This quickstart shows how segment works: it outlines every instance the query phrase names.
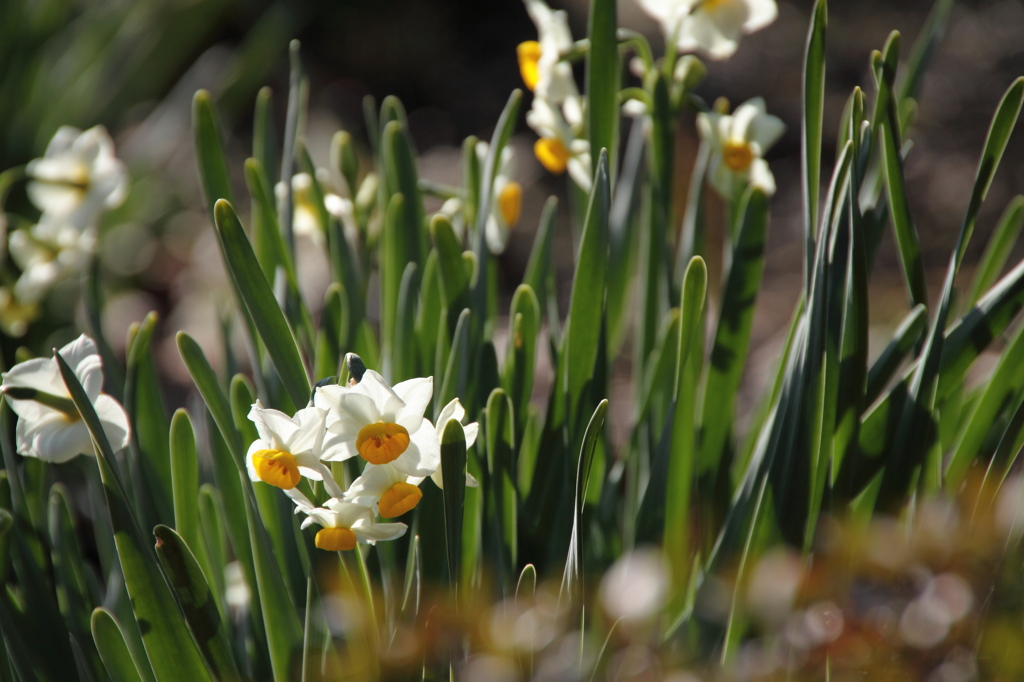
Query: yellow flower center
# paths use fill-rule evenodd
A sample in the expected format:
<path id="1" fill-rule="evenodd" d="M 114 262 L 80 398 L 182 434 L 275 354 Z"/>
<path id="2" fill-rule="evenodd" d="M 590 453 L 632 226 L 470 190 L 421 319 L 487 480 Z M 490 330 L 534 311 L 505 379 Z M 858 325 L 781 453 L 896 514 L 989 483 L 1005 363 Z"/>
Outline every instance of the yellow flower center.
<path id="1" fill-rule="evenodd" d="M 521 75 L 526 86 L 530 91 L 534 90 L 539 80 L 540 75 L 538 63 L 542 52 L 540 43 L 536 41 L 527 41 L 517 45 L 517 54 Z"/>
<path id="2" fill-rule="evenodd" d="M 723 148 L 723 161 L 733 172 L 742 172 L 747 170 L 750 166 L 754 158 L 753 152 L 749 144 L 744 141 L 728 141 Z"/>
<path id="3" fill-rule="evenodd" d="M 269 484 L 286 490 L 296 487 L 300 480 L 300 475 L 295 457 L 290 453 L 282 450 L 264 449 L 253 453 L 253 464 L 257 474 L 262 481 Z"/>
<path id="4" fill-rule="evenodd" d="M 497 201 L 498 208 L 503 221 L 509 227 L 515 227 L 519 220 L 521 211 L 522 191 L 521 185 L 517 182 L 512 181 L 505 184 L 498 196 Z"/>
<path id="5" fill-rule="evenodd" d="M 355 548 L 357 542 L 355 533 L 350 528 L 332 528 L 326 527 L 318 531 L 315 537 L 315 546 L 320 549 L 328 551 L 342 551 L 351 550 Z"/>
<path id="6" fill-rule="evenodd" d="M 409 432 L 399 424 L 378 422 L 364 427 L 357 433 L 356 446 L 357 450 L 364 460 L 375 465 L 390 463 L 399 457 L 407 448 L 410 442 Z"/>
<path id="7" fill-rule="evenodd" d="M 417 486 L 404 482 L 399 482 L 390 487 L 380 498 L 378 507 L 380 515 L 385 518 L 392 518 L 400 516 L 414 508 L 422 497 L 422 492 Z"/>
<path id="8" fill-rule="evenodd" d="M 569 159 L 569 152 L 559 139 L 555 138 L 539 138 L 534 145 L 535 156 L 544 167 L 550 172 L 554 174 L 559 175 L 565 172 Z"/>
<path id="9" fill-rule="evenodd" d="M 704 0 L 699 5 L 698 9 L 709 13 L 713 13 L 722 9 L 724 5 L 730 4 L 730 0 Z"/>

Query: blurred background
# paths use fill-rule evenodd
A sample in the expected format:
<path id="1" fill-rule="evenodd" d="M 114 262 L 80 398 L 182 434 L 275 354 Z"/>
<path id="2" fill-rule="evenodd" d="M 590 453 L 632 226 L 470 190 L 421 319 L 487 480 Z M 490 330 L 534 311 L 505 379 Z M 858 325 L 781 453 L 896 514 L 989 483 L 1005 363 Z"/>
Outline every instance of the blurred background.
<path id="1" fill-rule="evenodd" d="M 0 14 L 0 169 L 20 165 L 41 154 L 59 125 L 106 125 L 133 177 L 128 202 L 106 218 L 101 256 L 106 297 L 105 333 L 119 351 L 129 324 L 155 309 L 161 318 L 163 368 L 180 388 L 190 385 L 172 340 L 179 328 L 195 336 L 215 362 L 219 356 L 223 311 L 230 309 L 223 268 L 201 200 L 191 139 L 191 98 L 198 88 L 210 89 L 219 108 L 244 219 L 248 201 L 241 175 L 242 161 L 251 154 L 252 114 L 257 89 L 270 85 L 279 129 L 285 117 L 289 40 L 300 39 L 302 63 L 310 81 L 305 135 L 316 163 L 326 167 L 329 141 L 338 128 L 347 129 L 364 148 L 363 98 L 397 95 L 406 106 L 423 178 L 458 185 L 461 140 L 469 134 L 488 138 L 512 88 L 522 87 L 514 47 L 537 34 L 520 0 L 467 1 L 425 0 L 272 1 L 212 0 L 4 0 Z M 960 1 L 923 85 L 906 165 L 912 209 L 935 297 L 962 218 L 988 122 L 1003 91 L 1024 69 L 1024 4 L 1019 0 Z M 757 310 L 748 385 L 758 388 L 772 370 L 799 286 L 801 246 L 799 163 L 801 67 L 811 0 L 779 3 L 779 19 L 767 29 L 744 39 L 737 54 L 727 62 L 708 61 L 708 78 L 698 91 L 708 102 L 726 96 L 733 106 L 762 95 L 770 111 L 787 122 L 787 134 L 768 155 L 779 189 L 774 197 L 764 284 Z M 823 166 L 829 174 L 840 110 L 854 85 L 874 96 L 867 69 L 870 51 L 882 47 L 891 29 L 902 31 L 904 57 L 924 24 L 932 0 L 863 0 L 830 4 Z M 566 178 L 547 175 L 531 155 L 534 136 L 521 121 L 514 141 L 524 196 L 523 218 L 500 262 L 508 296 L 523 272 L 542 203 L 549 194 L 564 195 Z M 1024 135 L 1015 135 L 983 210 L 963 274 L 967 276 L 999 214 L 1014 194 L 1024 191 Z M 872 280 L 872 323 L 892 328 L 909 308 L 891 237 L 887 233 Z M 75 283 L 50 298 L 48 314 L 24 340 L 3 339 L 4 346 L 52 347 L 69 332 L 53 321 L 78 317 Z M 680 117 L 677 187 L 681 207 L 697 144 L 693 114 Z M 657 55 L 663 51 L 659 28 L 630 0 L 619 0 L 619 25 L 646 33 Z M 327 275 L 320 253 L 301 254 L 305 289 L 313 301 L 320 300 Z M 574 38 L 586 35 L 586 0 L 552 0 L 551 6 L 568 10 Z M 573 256 L 567 223 L 557 252 L 564 293 L 567 297 Z M 28 205 L 22 187 L 7 199 L 12 213 Z M 714 199 L 708 212 L 712 235 L 722 227 Z M 710 261 L 713 302 L 720 261 L 713 250 Z"/>

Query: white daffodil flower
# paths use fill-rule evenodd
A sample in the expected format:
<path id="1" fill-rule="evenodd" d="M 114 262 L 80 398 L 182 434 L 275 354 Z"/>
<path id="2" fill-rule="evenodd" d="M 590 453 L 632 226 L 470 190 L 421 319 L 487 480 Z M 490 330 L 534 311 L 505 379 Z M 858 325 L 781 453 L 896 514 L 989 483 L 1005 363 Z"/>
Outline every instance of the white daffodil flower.
<path id="1" fill-rule="evenodd" d="M 432 397 L 433 377 L 407 380 L 392 387 L 377 372 L 367 370 L 359 383 L 351 387 L 339 386 L 324 386 L 316 389 L 313 404 L 328 411 L 326 436 L 324 441 L 322 459 L 326 461 L 338 461 L 359 455 L 368 463 L 377 465 L 390 464 L 407 476 L 422 477 L 434 472 L 440 463 L 440 445 L 432 425 L 423 415 Z"/>
<path id="2" fill-rule="evenodd" d="M 2 375 L 2 388 L 8 402 L 19 418 L 16 429 L 17 450 L 20 454 L 54 463 L 63 463 L 80 454 L 95 454 L 90 433 L 75 409 L 69 392 L 62 379 L 56 358 L 36 358 L 18 364 Z M 58 352 L 72 369 L 81 383 L 101 422 L 103 429 L 112 448 L 116 451 L 127 446 L 129 437 L 129 424 L 126 412 L 117 400 L 101 392 L 103 380 L 102 363 L 94 341 L 82 334 L 78 339 L 62 347 Z M 40 393 L 36 398 L 20 398 L 18 388 Z"/>
<path id="3" fill-rule="evenodd" d="M 438 415 L 436 429 L 437 437 L 439 441 L 449 421 L 454 420 L 460 423 L 465 419 L 466 411 L 457 398 L 447 404 Z M 475 442 L 479 433 L 479 425 L 476 421 L 464 426 L 464 432 L 466 440 L 466 449 L 470 448 Z M 442 469 L 439 462 L 438 468 L 431 474 L 431 478 L 438 488 L 443 489 Z M 466 477 L 466 485 L 470 487 L 476 487 L 480 484 L 472 475 L 467 472 Z"/>
<path id="4" fill-rule="evenodd" d="M 53 221 L 61 227 L 68 227 L 81 231 L 95 224 L 101 212 L 119 206 L 127 194 L 128 182 L 125 166 L 114 154 L 114 145 L 106 130 L 100 125 L 83 132 L 73 127 L 64 126 L 60 128 L 51 140 L 43 157 L 30 162 L 26 168 L 30 181 L 26 187 L 29 198 L 45 214 L 41 222 Z"/>
<path id="5" fill-rule="evenodd" d="M 315 544 L 317 548 L 328 551 L 342 551 L 355 549 L 357 542 L 373 545 L 378 541 L 385 541 L 397 539 L 405 534 L 407 527 L 405 523 L 375 523 L 372 510 L 368 507 L 334 498 L 328 500 L 323 508 L 312 505 L 307 498 L 301 501 L 296 499 L 297 511 L 308 515 L 300 527 L 304 529 L 315 522 L 323 527 L 316 533 Z"/>
<path id="6" fill-rule="evenodd" d="M 40 223 L 28 229 L 20 229 L 10 234 L 8 247 L 12 258 L 22 272 L 13 289 L 14 295 L 22 304 L 32 304 L 40 302 L 58 281 L 77 275 L 85 268 L 96 247 L 96 230 L 94 226 L 90 226 L 81 231 L 71 227 L 61 225 L 45 213 Z"/>
<path id="7" fill-rule="evenodd" d="M 537 28 L 538 40 L 522 42 L 516 49 L 521 75 L 525 84 L 535 95 L 557 105 L 569 100 L 579 101 L 579 93 L 570 64 L 561 58 L 573 48 L 573 41 L 569 28 L 566 11 L 554 11 L 541 0 L 524 0 L 527 11 Z"/>
<path id="8" fill-rule="evenodd" d="M 492 200 L 485 228 L 485 237 L 489 250 L 496 255 L 501 254 L 506 248 L 511 230 L 517 226 L 520 217 L 522 201 L 522 186 L 513 179 L 515 172 L 514 151 L 511 146 L 505 146 L 502 150 L 498 171 L 494 179 Z M 487 156 L 489 145 L 484 142 L 479 142 L 475 148 L 482 165 Z"/>
<path id="9" fill-rule="evenodd" d="M 551 173 L 558 175 L 568 171 L 571 178 L 583 190 L 589 192 L 592 182 L 591 159 L 589 142 L 582 137 L 583 125 L 582 114 L 577 122 L 571 122 L 565 114 L 565 107 L 556 107 L 543 98 L 535 97 L 530 110 L 526 116 L 527 123 L 539 136 L 534 147 L 535 155 L 540 163 Z"/>
<path id="10" fill-rule="evenodd" d="M 778 10 L 775 0 L 637 0 L 640 7 L 661 24 L 667 42 L 674 43 L 680 52 L 698 51 L 713 59 L 726 59 L 736 51 L 741 35 L 751 33 L 767 26 L 777 18 Z"/>
<path id="11" fill-rule="evenodd" d="M 765 104 L 763 98 L 755 98 L 739 106 L 732 115 L 713 113 L 702 113 L 698 115 L 697 126 L 700 136 L 710 145 L 709 180 L 713 187 L 725 198 L 730 200 L 736 197 L 748 183 L 760 188 L 768 195 L 772 195 L 776 188 L 774 178 L 763 155 L 781 136 L 786 127 L 779 118 L 766 113 Z"/>
<path id="12" fill-rule="evenodd" d="M 426 477 L 420 476 L 408 476 L 391 464 L 376 465 L 366 464 L 361 475 L 350 485 L 342 500 L 369 507 L 385 518 L 395 518 L 415 508 L 423 496 L 419 486 Z"/>
<path id="13" fill-rule="evenodd" d="M 299 410 L 293 418 L 280 411 L 264 408 L 258 399 L 252 406 L 248 418 L 255 424 L 260 437 L 250 445 L 245 459 L 250 480 L 264 482 L 289 492 L 294 489 L 300 481 L 301 476 L 323 481 L 331 495 L 340 497 L 343 493 L 328 469 L 321 461 L 320 457 L 325 431 L 326 412 L 316 407 L 309 407 Z"/>

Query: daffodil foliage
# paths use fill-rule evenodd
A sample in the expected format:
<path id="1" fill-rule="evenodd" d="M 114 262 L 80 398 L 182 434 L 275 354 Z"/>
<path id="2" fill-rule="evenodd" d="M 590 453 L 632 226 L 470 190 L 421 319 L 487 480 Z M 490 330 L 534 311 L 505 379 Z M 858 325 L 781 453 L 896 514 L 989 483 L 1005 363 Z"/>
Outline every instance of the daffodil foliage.
<path id="1" fill-rule="evenodd" d="M 697 88 L 753 31 L 770 31 L 778 12 L 775 0 L 639 0 L 661 29 L 664 51 L 618 20 L 617 0 L 590 0 L 586 36 L 573 37 L 567 10 L 525 0 L 523 10 L 535 26 L 508 57 L 523 76 L 488 138 L 463 141 L 461 182 L 452 186 L 425 176 L 401 101 L 367 102 L 364 126 L 334 135 L 327 168 L 317 167 L 303 137 L 308 85 L 295 44 L 284 129 L 272 127 L 269 91 L 257 97 L 251 159 L 233 158 L 211 94 L 201 90 L 192 101 L 194 144 L 211 237 L 220 253 L 230 295 L 219 345 L 177 334 L 177 354 L 196 391 L 170 418 L 167 409 L 168 346 L 155 347 L 156 314 L 131 328 L 122 362 L 102 333 L 104 305 L 95 255 L 103 239 L 102 220 L 132 189 L 105 130 L 61 128 L 40 158 L 0 176 L 0 200 L 24 182 L 24 214 L 5 217 L 0 326 L 13 338 L 39 324 L 54 288 L 79 279 L 90 336 L 3 359 L 0 494 L 0 680 L 599 679 L 638 670 L 653 679 L 695 662 L 713 679 L 761 640 L 790 679 L 824 679 L 849 662 L 833 652 L 864 650 L 877 623 L 860 602 L 837 603 L 814 572 L 816 551 L 859 581 L 872 554 L 819 544 L 828 532 L 889 534 L 875 514 L 901 514 L 908 528 L 946 523 L 995 559 L 1019 547 L 1019 492 L 1014 463 L 1024 437 L 1024 334 L 1016 317 L 1024 301 L 1024 265 L 1003 266 L 1024 222 L 1024 201 L 1008 206 L 970 283 L 961 268 L 985 198 L 1024 103 L 1024 80 L 1013 81 L 995 110 L 942 288 L 929 294 L 903 168 L 912 146 L 916 92 L 953 4 L 940 0 L 902 67 L 897 32 L 871 58 L 871 83 L 852 92 L 839 120 L 823 118 L 829 28 L 825 0 L 815 3 L 806 37 L 802 99 L 785 107 L 752 91 L 737 106 Z M 771 359 L 750 353 L 777 181 L 770 166 L 787 125 L 769 109 L 803 112 L 788 134 L 801 151 L 802 247 L 787 253 L 799 281 L 788 334 Z M 886 617 L 907 645 L 895 658 L 953 641 L 975 622 L 972 584 L 902 531 L 899 556 L 875 557 L 917 595 Z M 868 326 L 874 254 L 890 225 L 909 295 L 905 320 L 870 359 Z M 928 672 L 934 679 L 1019 678 L 1004 647 L 1006 618 L 960 648 L 975 673 Z M 536 188 L 514 150 L 532 146 L 537 171 L 564 177 L 569 208 L 550 198 L 534 231 L 523 203 Z M 942 515 L 964 491 L 990 491 L 968 515 Z M 509 281 L 508 250 L 531 254 L 521 282 Z M 822 150 L 825 125 L 839 128 L 834 159 Z M 754 372 L 768 377 L 760 396 L 748 385 Z M 685 159 L 681 135 L 700 146 Z M 279 162 L 266 141 L 284 139 Z M 312 287 L 308 273 L 329 273 Z"/>

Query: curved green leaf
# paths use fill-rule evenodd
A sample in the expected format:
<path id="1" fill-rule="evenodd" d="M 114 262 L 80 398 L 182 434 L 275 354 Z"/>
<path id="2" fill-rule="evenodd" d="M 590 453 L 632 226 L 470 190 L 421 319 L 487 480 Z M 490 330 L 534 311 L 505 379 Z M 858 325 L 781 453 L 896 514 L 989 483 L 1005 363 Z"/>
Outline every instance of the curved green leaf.
<path id="1" fill-rule="evenodd" d="M 140 626 L 146 651 L 158 680 L 179 680 L 190 682 L 213 679 L 190 634 L 153 553 L 139 528 L 132 507 L 113 468 L 114 456 L 98 416 L 74 372 L 57 352 L 56 357 L 63 380 L 93 439 L 120 562 L 133 609 Z"/>
<path id="2" fill-rule="evenodd" d="M 92 612 L 91 623 L 91 629 L 94 641 L 97 649 L 109 676 L 118 682 L 142 682 L 143 678 L 128 648 L 119 624 L 110 612 L 102 608 L 97 608 Z"/>
<path id="3" fill-rule="evenodd" d="M 219 200 L 214 207 L 215 221 L 223 256 L 242 299 L 291 399 L 295 405 L 305 405 L 308 400 L 310 385 L 293 333 L 256 258 L 251 245 L 232 207 L 227 201 Z"/>

